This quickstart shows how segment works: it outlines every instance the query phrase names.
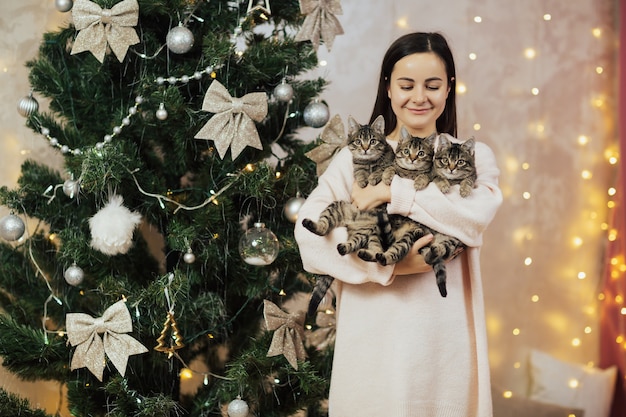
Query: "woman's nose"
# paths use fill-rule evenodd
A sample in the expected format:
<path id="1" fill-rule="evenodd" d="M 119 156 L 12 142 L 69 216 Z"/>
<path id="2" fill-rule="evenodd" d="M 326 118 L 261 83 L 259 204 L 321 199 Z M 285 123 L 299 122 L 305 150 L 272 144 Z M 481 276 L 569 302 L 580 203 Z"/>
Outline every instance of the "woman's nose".
<path id="1" fill-rule="evenodd" d="M 419 104 L 424 103 L 427 99 L 426 95 L 423 89 L 416 89 L 414 94 L 413 95 L 413 100 L 414 102 Z"/>

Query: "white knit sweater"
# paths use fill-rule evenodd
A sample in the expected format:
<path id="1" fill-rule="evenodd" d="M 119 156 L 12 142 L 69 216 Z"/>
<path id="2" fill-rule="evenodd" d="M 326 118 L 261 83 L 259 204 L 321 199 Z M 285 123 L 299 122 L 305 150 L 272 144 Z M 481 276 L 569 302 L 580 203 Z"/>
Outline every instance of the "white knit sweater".
<path id="1" fill-rule="evenodd" d="M 335 248 L 338 243 L 345 241 L 347 234 L 345 228 L 337 228 L 325 237 L 316 236 L 297 222 L 295 232 L 305 270 L 336 277 L 338 284 L 337 336 L 335 346 L 329 403 L 331 417 L 491 417 L 492 413 L 486 329 L 479 259 L 482 235 L 502 202 L 502 196 L 498 186 L 499 171 L 492 151 L 480 141 L 475 148 L 478 175 L 477 186 L 470 197 L 460 198 L 457 185 L 447 194 L 442 194 L 434 184 L 415 192 L 412 180 L 395 177 L 391 185 L 392 198 L 387 211 L 408 216 L 441 232 L 457 237 L 470 247 L 454 260 L 447 263 L 447 298 L 440 297 L 433 272 L 404 276 L 393 276 L 394 265 L 382 266 L 360 260 L 354 253 L 342 257 Z M 300 210 L 298 217 L 317 220 L 321 211 L 331 202 L 337 200 L 350 201 L 350 191 L 354 181 L 351 154 L 345 147 L 333 160 Z"/>

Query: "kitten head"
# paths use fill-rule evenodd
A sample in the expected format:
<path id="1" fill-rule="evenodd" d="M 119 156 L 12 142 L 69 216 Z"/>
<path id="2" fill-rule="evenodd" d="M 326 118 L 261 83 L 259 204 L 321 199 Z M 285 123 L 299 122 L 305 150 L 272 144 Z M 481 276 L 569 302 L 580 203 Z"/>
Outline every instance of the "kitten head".
<path id="1" fill-rule="evenodd" d="M 384 132 L 385 121 L 382 115 L 379 115 L 371 124 L 361 125 L 350 115 L 348 119 L 348 126 L 347 145 L 352 153 L 354 161 L 364 163 L 377 161 L 383 154 L 386 150 L 388 146 Z"/>
<path id="2" fill-rule="evenodd" d="M 431 170 L 435 151 L 434 146 L 436 138 L 435 132 L 426 138 L 412 136 L 403 125 L 401 129 L 400 139 L 395 154 L 395 164 L 399 167 L 411 171 L 426 172 Z"/>
<path id="3" fill-rule="evenodd" d="M 454 143 L 447 139 L 445 135 L 441 135 L 439 143 L 434 158 L 434 167 L 437 174 L 452 181 L 458 181 L 474 174 L 475 172 L 475 160 L 474 156 L 475 140 L 471 138 L 462 143 Z"/>

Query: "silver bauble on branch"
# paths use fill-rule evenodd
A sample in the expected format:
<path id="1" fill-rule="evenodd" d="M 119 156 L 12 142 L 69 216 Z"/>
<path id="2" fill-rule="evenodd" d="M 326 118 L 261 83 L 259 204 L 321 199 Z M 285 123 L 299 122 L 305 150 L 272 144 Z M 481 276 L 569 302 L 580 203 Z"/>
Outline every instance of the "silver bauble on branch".
<path id="1" fill-rule="evenodd" d="M 293 223 L 297 222 L 299 211 L 301 207 L 305 200 L 305 199 L 298 195 L 295 197 L 291 198 L 285 203 L 284 210 L 284 214 L 286 219 Z"/>
<path id="2" fill-rule="evenodd" d="M 165 107 L 164 103 L 160 103 L 158 110 L 156 111 L 156 115 L 157 119 L 162 121 L 167 119 L 168 115 L 168 113 Z"/>
<path id="3" fill-rule="evenodd" d="M 0 219 L 0 237 L 5 240 L 10 241 L 16 241 L 22 237 L 25 231 L 25 224 L 21 218 L 13 214 L 10 214 Z"/>
<path id="4" fill-rule="evenodd" d="M 69 179 L 64 182 L 63 186 L 63 190 L 64 194 L 71 198 L 73 198 L 77 196 L 80 190 L 80 185 L 79 181 Z"/>
<path id="5" fill-rule="evenodd" d="M 275 88 L 273 92 L 274 97 L 279 101 L 284 102 L 288 102 L 292 99 L 294 95 L 294 91 L 292 86 L 284 81 L 277 86 Z"/>
<path id="6" fill-rule="evenodd" d="M 185 263 L 190 264 L 194 263 L 196 259 L 196 258 L 191 248 L 190 247 L 184 255 L 183 254 L 183 259 Z"/>
<path id="7" fill-rule="evenodd" d="M 249 413 L 249 408 L 247 403 L 238 396 L 236 399 L 230 402 L 227 409 L 227 413 L 229 417 L 248 417 Z"/>
<path id="8" fill-rule="evenodd" d="M 80 285 L 83 281 L 85 275 L 83 269 L 78 266 L 75 263 L 69 267 L 65 270 L 64 275 L 65 280 L 69 285 L 76 286 Z"/>
<path id="9" fill-rule="evenodd" d="M 55 5 L 56 9 L 60 12 L 67 12 L 71 10 L 73 6 L 73 0 L 55 0 Z"/>
<path id="10" fill-rule="evenodd" d="M 27 117 L 38 111 L 39 105 L 38 101 L 34 98 L 32 93 L 28 94 L 30 95 L 24 97 L 19 100 L 17 108 L 20 115 L 24 117 Z"/>
<path id="11" fill-rule="evenodd" d="M 328 121 L 330 117 L 329 108 L 323 103 L 318 101 L 314 101 L 305 107 L 303 114 L 304 121 L 307 125 L 312 127 L 317 128 L 324 126 Z"/>
<path id="12" fill-rule="evenodd" d="M 280 246 L 277 238 L 273 232 L 265 227 L 264 223 L 256 222 L 253 228 L 248 229 L 239 241 L 239 252 L 243 260 L 250 265 L 261 266 L 269 265 L 277 258 Z"/>
<path id="13" fill-rule="evenodd" d="M 192 32 L 184 26 L 180 25 L 171 29 L 166 36 L 166 43 L 169 50 L 174 53 L 179 54 L 183 54 L 189 51 L 193 47 L 194 41 L 194 37 Z"/>

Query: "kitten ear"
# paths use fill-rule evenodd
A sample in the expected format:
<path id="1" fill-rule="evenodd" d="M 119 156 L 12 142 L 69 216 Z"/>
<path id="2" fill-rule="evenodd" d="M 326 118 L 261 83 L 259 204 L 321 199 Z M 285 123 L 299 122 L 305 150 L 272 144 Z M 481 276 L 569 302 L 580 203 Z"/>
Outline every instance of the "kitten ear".
<path id="1" fill-rule="evenodd" d="M 444 135 L 440 135 L 439 138 L 438 148 L 448 147 L 450 144 L 450 142 L 448 138 Z"/>
<path id="2" fill-rule="evenodd" d="M 434 146 L 435 143 L 437 138 L 437 134 L 435 132 L 424 139 L 424 142 L 432 146 Z"/>
<path id="3" fill-rule="evenodd" d="M 411 136 L 407 129 L 403 126 L 402 125 L 400 132 L 400 138 L 399 142 L 400 144 L 411 139 Z"/>
<path id="4" fill-rule="evenodd" d="M 462 146 L 467 149 L 466 150 L 472 154 L 474 154 L 475 143 L 475 139 L 473 137 L 468 139 L 462 144 Z"/>
<path id="5" fill-rule="evenodd" d="M 348 134 L 351 135 L 352 135 L 357 132 L 360 127 L 360 125 L 350 114 L 348 117 Z"/>
<path id="6" fill-rule="evenodd" d="M 385 126 L 385 121 L 383 116 L 379 114 L 373 122 L 371 126 L 372 128 L 373 129 L 379 133 L 384 136 Z"/>

